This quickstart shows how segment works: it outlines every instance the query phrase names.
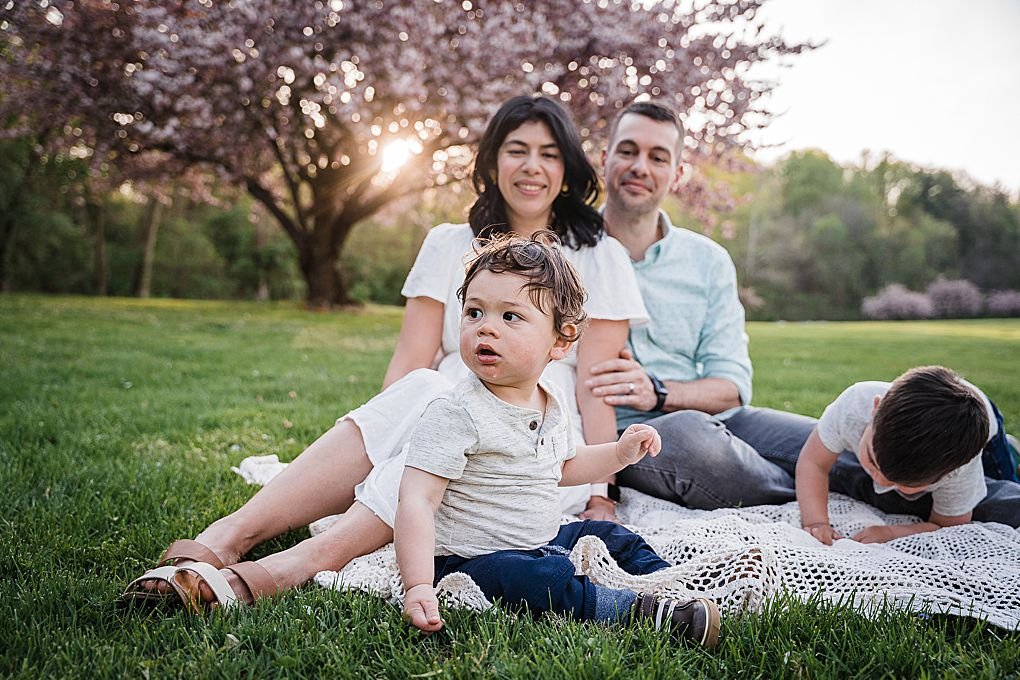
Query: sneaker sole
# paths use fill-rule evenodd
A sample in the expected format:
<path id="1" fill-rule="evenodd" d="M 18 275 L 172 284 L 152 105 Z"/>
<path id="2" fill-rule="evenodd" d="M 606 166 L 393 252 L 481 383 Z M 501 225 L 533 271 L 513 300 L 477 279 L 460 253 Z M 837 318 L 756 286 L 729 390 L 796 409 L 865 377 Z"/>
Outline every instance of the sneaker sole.
<path id="1" fill-rule="evenodd" d="M 717 646 L 719 638 L 721 626 L 721 617 L 717 606 L 713 601 L 706 598 L 697 598 L 697 601 L 705 605 L 707 618 L 705 631 L 699 644 L 707 649 L 713 649 Z"/>

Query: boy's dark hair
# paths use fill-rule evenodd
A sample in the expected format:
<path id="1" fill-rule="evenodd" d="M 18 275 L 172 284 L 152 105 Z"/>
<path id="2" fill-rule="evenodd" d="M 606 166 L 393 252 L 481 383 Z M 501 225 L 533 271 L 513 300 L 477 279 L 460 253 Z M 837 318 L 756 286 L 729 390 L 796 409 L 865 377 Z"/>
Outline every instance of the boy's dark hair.
<path id="1" fill-rule="evenodd" d="M 597 173 L 585 154 L 578 131 L 566 108 L 550 97 L 521 95 L 512 98 L 502 104 L 490 120 L 479 144 L 472 173 L 472 185 L 478 197 L 469 212 L 469 222 L 475 236 L 486 236 L 494 232 L 510 232 L 505 201 L 497 185 L 496 173 L 499 149 L 509 134 L 525 123 L 539 121 L 548 127 L 560 152 L 564 165 L 564 191 L 559 192 L 553 202 L 550 229 L 556 233 L 562 243 L 571 247 L 594 246 L 604 234 L 602 215 L 595 207 L 600 192 Z"/>
<path id="2" fill-rule="evenodd" d="M 469 284 L 481 270 L 498 274 L 510 273 L 523 277 L 526 281 L 523 287 L 528 290 L 532 301 L 543 313 L 549 313 L 546 302 L 551 302 L 554 329 L 560 337 L 570 342 L 577 341 L 588 321 L 584 306 L 586 293 L 578 273 L 557 245 L 559 240 L 553 232 L 543 230 L 535 232 L 529 240 L 513 233 L 497 234 L 487 239 L 475 239 L 475 256 L 467 267 L 464 282 L 456 293 L 463 306 Z M 565 324 L 573 324 L 577 331 L 570 335 L 563 332 Z"/>
<path id="3" fill-rule="evenodd" d="M 984 401 L 954 371 L 941 366 L 925 366 L 911 369 L 896 379 L 878 404 L 872 423 L 873 435 L 872 445 L 876 466 L 889 481 L 914 486 L 930 484 L 968 462 L 981 452 L 987 443 L 990 425 Z"/>
<path id="4" fill-rule="evenodd" d="M 612 146 L 619 124 L 623 117 L 629 114 L 641 115 L 654 121 L 672 123 L 678 131 L 678 144 L 676 160 L 679 162 L 682 158 L 685 133 L 685 128 L 677 111 L 667 103 L 656 100 L 646 100 L 631 103 L 621 110 L 614 119 L 611 125 L 608 145 Z"/>

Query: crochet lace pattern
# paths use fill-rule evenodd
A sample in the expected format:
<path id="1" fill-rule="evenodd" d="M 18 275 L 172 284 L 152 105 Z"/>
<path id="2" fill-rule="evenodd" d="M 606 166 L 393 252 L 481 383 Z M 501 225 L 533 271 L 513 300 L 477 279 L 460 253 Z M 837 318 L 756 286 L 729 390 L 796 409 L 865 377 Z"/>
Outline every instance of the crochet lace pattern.
<path id="1" fill-rule="evenodd" d="M 770 598 L 783 594 L 804 601 L 813 598 L 848 604 L 867 617 L 887 605 L 910 611 L 974 617 L 1009 630 L 1020 630 L 1020 530 L 996 523 L 973 523 L 913 535 L 880 544 L 862 544 L 846 539 L 826 547 L 801 529 L 797 503 L 710 511 L 692 510 L 623 487 L 617 513 L 622 523 L 641 535 L 673 567 L 644 577 L 627 574 L 616 565 L 599 538 L 582 538 L 570 556 L 577 570 L 602 585 L 688 598 L 697 595 L 711 597 L 724 612 L 759 611 Z M 403 592 L 392 544 L 352 561 L 340 572 L 320 572 L 313 580 L 322 587 L 366 591 L 399 605 Z M 911 516 L 886 514 L 848 497 L 832 494 L 829 504 L 831 524 L 845 537 L 874 524 L 903 524 L 920 521 Z M 446 605 L 484 610 L 490 606 L 476 585 L 464 574 L 454 573 L 439 582 L 439 595 Z M 247 458 L 235 471 L 251 483 L 264 484 L 283 467 L 275 456 Z M 325 530 L 336 518 L 325 518 L 310 525 L 313 535 Z"/>

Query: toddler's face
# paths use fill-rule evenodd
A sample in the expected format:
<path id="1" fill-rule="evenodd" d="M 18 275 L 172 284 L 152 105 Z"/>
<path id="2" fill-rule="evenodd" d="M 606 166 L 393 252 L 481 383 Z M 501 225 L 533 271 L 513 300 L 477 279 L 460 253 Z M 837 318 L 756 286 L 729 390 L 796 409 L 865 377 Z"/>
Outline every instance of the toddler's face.
<path id="1" fill-rule="evenodd" d="M 466 290 L 461 319 L 460 352 L 465 364 L 487 384 L 508 387 L 533 387 L 549 361 L 564 357 L 570 345 L 554 331 L 552 316 L 539 309 L 531 299 L 530 293 L 522 287 L 527 282 L 523 277 L 509 273 L 496 274 L 489 271 L 479 271 Z"/>

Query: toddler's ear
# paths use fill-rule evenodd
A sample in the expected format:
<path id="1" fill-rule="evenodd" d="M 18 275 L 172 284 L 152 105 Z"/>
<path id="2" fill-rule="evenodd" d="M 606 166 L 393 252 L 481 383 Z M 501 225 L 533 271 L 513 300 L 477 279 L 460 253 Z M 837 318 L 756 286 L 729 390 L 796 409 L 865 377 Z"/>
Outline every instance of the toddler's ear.
<path id="1" fill-rule="evenodd" d="M 875 413 L 881 400 L 881 396 L 880 395 L 876 395 L 873 399 L 873 404 L 872 415 L 873 417 Z"/>
<path id="2" fill-rule="evenodd" d="M 550 352 L 550 360 L 559 360 L 564 358 L 569 351 L 573 341 L 566 340 L 564 336 L 571 337 L 576 336 L 578 330 L 576 324 L 568 323 L 562 326 L 561 333 L 557 335 L 555 342 Z"/>

